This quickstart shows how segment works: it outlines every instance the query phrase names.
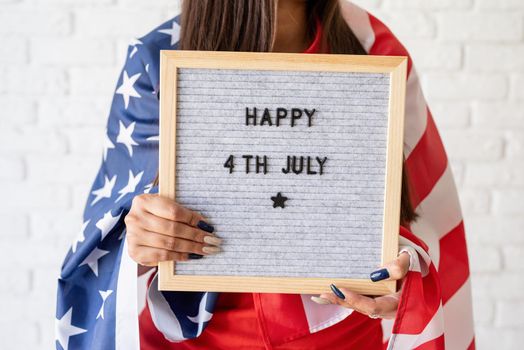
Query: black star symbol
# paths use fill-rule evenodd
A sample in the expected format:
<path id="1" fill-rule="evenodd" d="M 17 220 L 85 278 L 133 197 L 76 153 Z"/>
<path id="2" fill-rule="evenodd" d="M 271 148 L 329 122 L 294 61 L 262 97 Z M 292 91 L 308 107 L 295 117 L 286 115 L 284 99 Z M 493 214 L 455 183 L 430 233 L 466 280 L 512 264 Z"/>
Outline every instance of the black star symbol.
<path id="1" fill-rule="evenodd" d="M 284 196 L 282 196 L 281 192 L 278 192 L 277 196 L 272 196 L 271 199 L 273 202 L 273 208 L 282 207 L 280 208 L 285 208 L 285 202 L 288 198 Z"/>

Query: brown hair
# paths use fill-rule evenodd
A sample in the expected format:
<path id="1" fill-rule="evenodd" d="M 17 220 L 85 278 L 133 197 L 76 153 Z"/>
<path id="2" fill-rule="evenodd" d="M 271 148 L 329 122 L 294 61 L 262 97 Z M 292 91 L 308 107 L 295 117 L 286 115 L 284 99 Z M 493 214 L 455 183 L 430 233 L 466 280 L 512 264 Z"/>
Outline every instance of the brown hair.
<path id="1" fill-rule="evenodd" d="M 276 24 L 276 9 L 278 0 L 182 0 L 180 50 L 270 52 L 274 37 Z M 319 20 L 323 29 L 322 48 L 333 54 L 343 54 L 366 55 L 367 53 L 343 17 L 338 0 L 307 0 L 308 19 L 308 38 L 313 39 L 317 20 Z M 402 180 L 401 211 L 400 215 L 401 223 L 406 225 L 415 220 L 416 215 L 410 200 L 408 173 L 404 166 Z"/>

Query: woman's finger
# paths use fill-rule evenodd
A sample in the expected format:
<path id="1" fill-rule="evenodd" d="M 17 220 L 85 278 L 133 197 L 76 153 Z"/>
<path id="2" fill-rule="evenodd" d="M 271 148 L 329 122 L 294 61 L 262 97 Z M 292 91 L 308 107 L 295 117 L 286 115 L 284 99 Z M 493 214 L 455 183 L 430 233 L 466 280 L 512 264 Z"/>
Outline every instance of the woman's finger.
<path id="1" fill-rule="evenodd" d="M 126 222 L 129 226 L 136 220 L 136 226 L 143 228 L 144 230 L 153 232 L 168 236 L 175 237 L 202 243 L 206 243 L 214 245 L 220 245 L 221 241 L 219 238 L 205 231 L 188 225 L 183 223 L 170 220 L 156 216 L 148 212 L 142 212 L 139 218 L 135 217 L 133 214 L 129 214 L 126 218 Z"/>
<path id="2" fill-rule="evenodd" d="M 367 297 L 343 288 L 338 289 L 342 293 L 343 298 L 332 293 L 324 293 L 320 295 L 320 299 L 326 300 L 331 304 L 337 304 L 354 310 L 358 312 L 369 316 L 373 318 L 383 318 L 387 319 L 394 318 L 398 307 L 398 294 L 393 294 L 375 298 Z M 322 301 L 315 297 L 314 301 L 322 303 Z"/>
<path id="3" fill-rule="evenodd" d="M 133 198 L 133 207 L 141 208 L 150 213 L 168 220 L 184 223 L 191 226 L 197 226 L 201 222 L 205 223 L 203 216 L 198 213 L 186 208 L 171 200 L 160 196 L 156 194 L 144 194 Z"/>
<path id="4" fill-rule="evenodd" d="M 129 245 L 128 250 L 130 257 L 139 264 L 145 266 L 157 266 L 158 262 L 167 261 L 184 261 L 188 260 L 188 254 L 170 251 L 165 249 L 153 248 L 152 247 Z"/>
<path id="5" fill-rule="evenodd" d="M 402 252 L 396 259 L 386 264 L 381 268 L 375 271 L 370 274 L 370 279 L 374 282 L 389 280 L 400 280 L 404 278 L 407 273 L 409 269 L 410 263 L 410 255 L 406 252 Z"/>
<path id="6" fill-rule="evenodd" d="M 145 246 L 153 248 L 163 249 L 175 252 L 184 253 L 193 253 L 201 255 L 217 254 L 221 250 L 215 246 L 210 246 L 192 241 L 167 235 L 160 234 L 142 229 L 137 229 L 140 231 L 134 231 L 128 235 L 128 240 L 131 244 L 139 246 Z"/>

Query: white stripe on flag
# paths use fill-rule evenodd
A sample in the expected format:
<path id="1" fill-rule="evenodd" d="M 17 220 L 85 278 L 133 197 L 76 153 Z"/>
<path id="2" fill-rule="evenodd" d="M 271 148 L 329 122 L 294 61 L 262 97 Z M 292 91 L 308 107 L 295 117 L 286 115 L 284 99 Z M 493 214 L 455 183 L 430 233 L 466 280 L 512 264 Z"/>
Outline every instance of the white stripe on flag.
<path id="1" fill-rule="evenodd" d="M 438 270 L 440 254 L 440 247 L 439 240 L 459 224 L 462 220 L 461 210 L 451 169 L 448 163 L 447 168 L 430 193 L 420 204 L 416 210 L 419 217 L 411 226 L 412 232 L 422 239 L 429 247 L 429 252 L 434 265 Z"/>
<path id="2" fill-rule="evenodd" d="M 301 297 L 309 328 L 311 333 L 317 332 L 333 325 L 343 320 L 351 314 L 353 310 L 337 305 L 319 305 L 311 300 L 312 295 L 304 294 Z"/>
<path id="3" fill-rule="evenodd" d="M 445 342 L 446 349 L 467 349 L 474 337 L 474 326 L 472 314 L 469 310 L 472 310 L 471 289 L 471 283 L 469 278 L 464 284 L 447 302 L 444 306 L 444 315 L 446 331 Z"/>
<path id="4" fill-rule="evenodd" d="M 427 126 L 428 110 L 427 106 L 420 84 L 419 78 L 417 72 L 413 66 L 412 68 L 407 81 L 406 92 L 405 121 L 404 144 L 404 155 L 407 159 L 424 134 Z"/>
<path id="5" fill-rule="evenodd" d="M 179 342 L 185 340 L 180 323 L 176 316 L 172 311 L 168 303 L 162 294 L 158 289 L 158 273 L 157 273 L 150 284 L 147 296 L 147 301 L 153 322 L 155 326 L 166 338 L 172 342 Z"/>
<path id="6" fill-rule="evenodd" d="M 369 15 L 365 10 L 347 0 L 342 0 L 340 3 L 343 17 L 350 26 L 353 32 L 361 44 L 368 53 L 375 42 L 375 34 L 372 27 L 370 22 Z"/>
<path id="7" fill-rule="evenodd" d="M 392 335 L 390 342 L 387 349 L 390 350 L 399 350 L 412 349 L 437 338 L 441 336 L 444 332 L 443 311 L 441 306 L 439 308 L 431 320 L 420 334 L 396 334 Z M 460 349 L 458 348 L 449 348 L 452 349 Z"/>
<path id="8" fill-rule="evenodd" d="M 139 345 L 138 307 L 137 302 L 137 264 L 128 256 L 127 242 L 126 238 L 124 238 L 117 284 L 116 297 L 115 343 L 115 350 L 139 350 Z"/>

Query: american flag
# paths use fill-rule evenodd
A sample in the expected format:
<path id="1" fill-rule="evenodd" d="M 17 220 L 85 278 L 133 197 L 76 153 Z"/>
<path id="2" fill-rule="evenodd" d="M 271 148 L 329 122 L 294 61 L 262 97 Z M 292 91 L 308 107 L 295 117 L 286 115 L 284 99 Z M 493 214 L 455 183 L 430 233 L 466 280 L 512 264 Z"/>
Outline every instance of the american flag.
<path id="1" fill-rule="evenodd" d="M 147 301 L 156 327 L 172 342 L 198 337 L 212 319 L 217 293 L 157 292 L 155 278 L 148 288 L 146 279 L 137 277 L 137 267 L 127 254 L 124 219 L 136 194 L 157 191 L 151 184 L 158 170 L 159 54 L 161 49 L 176 49 L 179 37 L 179 16 L 129 44 L 126 62 L 119 78 L 110 112 L 101 165 L 87 201 L 80 232 L 64 261 L 58 283 L 56 319 L 56 349 L 139 349 L 138 316 Z M 411 175 L 413 202 L 419 217 L 409 231 L 401 228 L 401 243 L 411 255 L 411 267 L 404 283 L 396 320 L 382 320 L 384 345 L 389 349 L 475 349 L 471 304 L 469 269 L 463 221 L 452 173 L 436 127 L 423 95 L 417 74 L 410 59 L 407 86 L 406 124 L 404 145 L 405 165 Z M 385 25 L 368 13 L 350 2 L 342 1 L 343 16 L 369 54 L 380 55 L 409 56 L 406 50 Z M 347 317 L 353 311 L 334 305 L 319 305 L 311 302 L 309 295 L 271 295 L 271 298 L 286 298 L 285 322 L 303 325 L 312 334 Z M 277 338 L 283 331 L 275 328 L 271 332 Z M 306 320 L 294 322 L 300 317 Z"/>

